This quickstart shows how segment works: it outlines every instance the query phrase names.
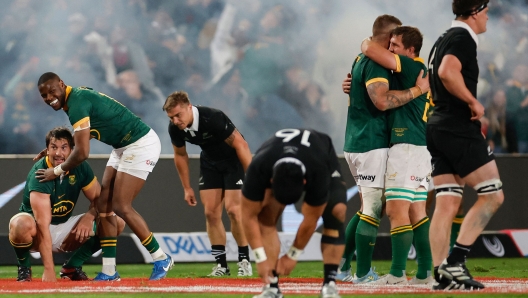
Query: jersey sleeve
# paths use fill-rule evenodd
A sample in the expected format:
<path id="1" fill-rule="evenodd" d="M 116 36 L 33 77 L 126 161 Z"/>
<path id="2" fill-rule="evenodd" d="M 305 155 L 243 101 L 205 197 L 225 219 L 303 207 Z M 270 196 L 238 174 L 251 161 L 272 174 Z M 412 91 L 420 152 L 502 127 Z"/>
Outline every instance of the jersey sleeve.
<path id="1" fill-rule="evenodd" d="M 40 192 L 38 193 L 51 194 L 53 191 L 54 185 L 54 181 L 48 181 L 43 183 L 39 182 L 37 178 L 36 177 L 35 170 L 37 169 L 33 168 L 32 169 L 28 175 L 26 182 L 26 183 L 28 187 L 28 193 L 30 193 L 33 191 Z"/>
<path id="2" fill-rule="evenodd" d="M 371 84 L 377 82 L 384 82 L 388 84 L 390 84 L 390 75 L 391 75 L 390 71 L 384 68 L 378 64 L 371 60 L 366 64 L 364 71 L 364 78 L 365 84 L 367 87 Z"/>
<path id="3" fill-rule="evenodd" d="M 259 168 L 260 162 L 256 161 L 251 163 L 247 170 L 242 189 L 242 194 L 248 199 L 252 201 L 263 201 L 266 188 L 271 188 L 271 181 L 270 183 L 271 175 L 264 174 Z"/>
<path id="4" fill-rule="evenodd" d="M 210 126 L 213 134 L 217 135 L 218 139 L 224 140 L 226 139 L 234 132 L 235 128 L 234 124 L 232 122 L 226 114 L 222 112 L 215 114 L 210 120 Z"/>
<path id="5" fill-rule="evenodd" d="M 185 146 L 185 141 L 183 137 L 181 136 L 180 131 L 178 127 L 172 123 L 169 123 L 168 130 L 171 139 L 171 143 L 175 146 L 179 148 Z"/>
<path id="6" fill-rule="evenodd" d="M 70 122 L 73 127 L 74 131 L 77 131 L 86 128 L 90 128 L 90 117 L 92 110 L 92 104 L 90 100 L 85 100 L 85 92 L 81 91 L 77 94 L 75 98 L 71 98 L 68 104 L 68 115 Z"/>
<path id="7" fill-rule="evenodd" d="M 468 59 L 475 59 L 477 49 L 475 41 L 470 36 L 469 32 L 463 34 L 457 34 L 455 37 L 454 35 L 449 47 L 446 51 L 445 55 L 453 55 L 458 58 L 459 61 L 464 65 L 468 63 Z"/>
<path id="8" fill-rule="evenodd" d="M 79 168 L 80 168 L 80 173 L 78 174 L 82 175 L 81 180 L 81 184 L 82 190 L 86 190 L 93 186 L 96 180 L 96 178 L 94 174 L 92 169 L 88 163 L 88 162 L 84 161 Z"/>

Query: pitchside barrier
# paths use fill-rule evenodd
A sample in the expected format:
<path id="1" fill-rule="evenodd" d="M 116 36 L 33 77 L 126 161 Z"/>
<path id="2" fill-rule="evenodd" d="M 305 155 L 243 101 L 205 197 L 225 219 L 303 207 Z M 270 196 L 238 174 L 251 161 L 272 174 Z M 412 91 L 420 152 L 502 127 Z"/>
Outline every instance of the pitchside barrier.
<path id="1" fill-rule="evenodd" d="M 210 245 L 207 237 L 202 205 L 200 201 L 196 207 L 189 207 L 183 198 L 183 191 L 171 154 L 161 158 L 134 202 L 134 207 L 143 216 L 165 251 L 169 251 L 176 261 L 213 261 L 209 253 Z M 504 186 L 505 202 L 486 227 L 486 231 L 502 231 L 486 233 L 480 236 L 471 252 L 473 256 L 490 257 L 528 256 L 528 231 L 522 231 L 528 228 L 525 213 L 528 208 L 526 197 L 528 186 L 526 180 L 528 169 L 528 154 L 520 156 L 497 156 L 497 162 Z M 4 169 L 4 174 L 0 183 L 0 264 L 15 264 L 16 259 L 7 237 L 9 219 L 17 213 L 22 199 L 22 192 L 27 174 L 34 163 L 31 156 L 23 155 L 0 155 L 0 168 Z M 131 231 L 127 226 L 123 235 L 118 238 L 118 263 L 139 263 L 151 261 L 143 248 L 139 246 L 135 236 L 130 236 Z M 288 206 L 278 224 L 283 244 L 282 250 L 287 249 L 302 218 L 298 205 Z M 347 221 L 359 210 L 360 204 L 356 186 L 344 158 L 340 158 L 343 175 L 348 188 L 348 200 Z M 389 221 L 385 217 L 381 222 L 379 234 L 374 255 L 374 259 L 390 259 L 391 255 L 390 237 L 388 233 L 390 229 Z M 301 258 L 305 260 L 321 260 L 319 244 L 320 234 L 316 234 Z M 101 179 L 107 160 L 107 156 L 91 155 L 89 161 L 96 175 Z M 193 155 L 190 160 L 191 183 L 198 197 L 199 158 Z M 464 194 L 464 206 L 467 210 L 476 199 L 476 192 L 466 187 Z M 236 260 L 236 244 L 229 234 L 228 241 L 228 259 Z M 88 201 L 82 197 L 72 214 L 79 214 L 88 209 Z M 57 264 L 62 263 L 68 256 L 63 254 L 55 257 Z M 230 223 L 224 211 L 223 220 L 226 229 L 230 230 Z M 92 258 L 92 262 L 100 263 L 100 257 Z M 320 221 L 318 232 L 322 230 Z M 383 179 L 383 177 L 374 177 L 374 179 Z M 429 213 L 434 209 L 434 203 Z"/>

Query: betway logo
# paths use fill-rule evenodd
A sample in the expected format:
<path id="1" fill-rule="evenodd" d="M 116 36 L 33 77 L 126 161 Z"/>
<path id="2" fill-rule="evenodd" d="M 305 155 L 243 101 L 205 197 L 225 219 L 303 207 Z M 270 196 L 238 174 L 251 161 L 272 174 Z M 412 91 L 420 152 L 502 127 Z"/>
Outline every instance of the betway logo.
<path id="1" fill-rule="evenodd" d="M 358 180 L 362 180 L 374 182 L 376 177 L 376 175 L 363 175 L 359 174 L 358 176 Z"/>

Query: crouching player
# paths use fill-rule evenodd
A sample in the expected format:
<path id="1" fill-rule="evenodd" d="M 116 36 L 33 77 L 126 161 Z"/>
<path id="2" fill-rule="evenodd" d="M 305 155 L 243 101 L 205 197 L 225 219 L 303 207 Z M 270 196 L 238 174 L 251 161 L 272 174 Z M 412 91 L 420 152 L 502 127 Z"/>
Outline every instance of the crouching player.
<path id="1" fill-rule="evenodd" d="M 324 278 L 321 294 L 322 298 L 339 297 L 335 282 L 339 262 L 344 250 L 344 229 L 343 224 L 346 211 L 346 189 L 341 176 L 337 157 L 330 137 L 314 130 L 294 129 L 284 129 L 279 131 L 258 150 L 248 168 L 243 187 L 242 216 L 245 234 L 254 253 L 259 275 L 265 285 L 262 293 L 253 298 L 273 297 L 278 298 L 283 297 L 278 284 L 278 275 L 289 275 L 294 268 L 300 255 L 310 239 L 317 226 L 318 219 L 322 216 L 324 223 L 321 245 L 324 267 Z M 303 218 L 289 252 L 279 259 L 280 241 L 277 231 L 277 223 L 286 205 L 292 204 L 303 199 L 302 210 Z"/>
<path id="2" fill-rule="evenodd" d="M 18 261 L 18 276 L 17 281 L 32 281 L 30 258 L 30 252 L 40 252 L 44 268 L 42 280 L 52 282 L 57 281 L 52 252 L 75 252 L 72 256 L 63 266 L 60 272 L 62 278 L 74 280 L 89 280 L 81 266 L 101 247 L 97 234 L 97 230 L 95 202 L 101 191 L 101 187 L 89 164 L 85 161 L 75 168 L 63 174 L 51 181 L 40 183 L 35 174 L 49 168 L 53 168 L 64 162 L 72 152 L 74 144 L 72 134 L 67 128 L 57 127 L 48 132 L 46 136 L 46 156 L 37 161 L 28 173 L 20 212 L 12 217 L 9 224 L 9 240 L 15 251 Z M 88 212 L 72 217 L 72 212 L 75 207 L 81 190 L 91 203 Z M 119 234 L 124 228 L 124 221 L 118 217 L 118 228 Z"/>

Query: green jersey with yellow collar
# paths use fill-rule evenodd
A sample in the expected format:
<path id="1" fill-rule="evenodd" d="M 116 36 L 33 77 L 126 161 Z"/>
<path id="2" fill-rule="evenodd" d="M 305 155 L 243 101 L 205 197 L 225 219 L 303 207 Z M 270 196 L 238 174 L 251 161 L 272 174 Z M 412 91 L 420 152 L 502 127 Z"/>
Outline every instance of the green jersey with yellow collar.
<path id="1" fill-rule="evenodd" d="M 426 127 L 428 116 L 428 111 L 431 107 L 432 101 L 430 102 L 427 94 L 423 94 L 404 105 L 395 109 L 389 110 L 388 122 L 391 130 L 390 141 L 391 144 L 404 143 L 420 146 L 426 146 Z M 415 86 L 417 77 L 422 69 L 426 75 L 427 69 L 422 58 L 418 58 L 412 59 L 406 56 L 399 55 L 395 55 L 397 64 L 397 68 L 394 72 L 394 86 L 390 89 L 405 90 Z"/>
<path id="2" fill-rule="evenodd" d="M 123 105 L 114 99 L 104 94 L 85 87 L 73 88 L 67 85 L 66 92 L 66 102 L 63 108 L 67 114 L 75 132 L 88 123 L 91 137 L 96 139 L 115 148 L 121 148 L 133 143 L 148 133 L 150 129 L 150 127 Z"/>
<path id="3" fill-rule="evenodd" d="M 35 172 L 40 169 L 54 168 L 48 158 L 49 157 L 45 157 L 36 162 L 30 171 L 27 177 L 21 206 L 19 211 L 34 214 L 30 202 L 30 193 L 34 191 L 37 192 L 50 195 L 52 219 L 51 224 L 60 224 L 65 222 L 71 217 L 81 191 L 86 190 L 93 186 L 96 181 L 96 178 L 89 164 L 85 161 L 75 168 L 51 181 L 43 182 L 39 182 L 36 176 Z"/>
<path id="4" fill-rule="evenodd" d="M 390 71 L 384 68 L 367 57 L 363 54 L 359 54 L 356 59 L 351 70 L 352 77 L 347 119 L 346 128 L 344 151 L 352 153 L 364 153 L 372 150 L 389 147 L 389 134 L 386 113 L 376 108 L 369 96 L 367 88 L 370 84 L 381 82 L 391 84 L 391 75 Z"/>

